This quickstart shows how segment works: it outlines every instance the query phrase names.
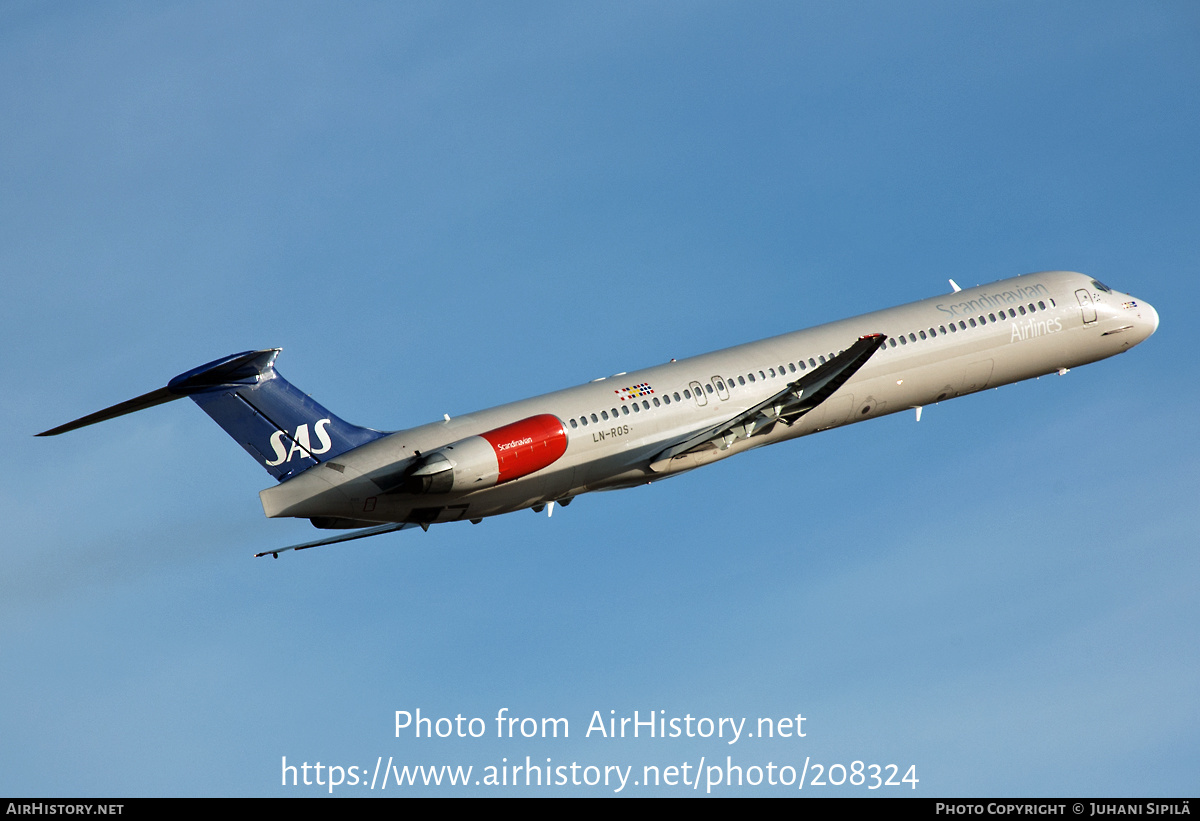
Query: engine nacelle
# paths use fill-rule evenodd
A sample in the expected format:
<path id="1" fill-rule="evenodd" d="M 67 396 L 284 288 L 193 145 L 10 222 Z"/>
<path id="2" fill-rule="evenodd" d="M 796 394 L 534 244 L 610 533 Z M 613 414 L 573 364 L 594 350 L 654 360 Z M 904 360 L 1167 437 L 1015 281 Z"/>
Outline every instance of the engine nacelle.
<path id="1" fill-rule="evenodd" d="M 551 414 L 541 414 L 446 445 L 422 457 L 408 475 L 402 488 L 409 493 L 427 494 L 462 493 L 487 488 L 523 477 L 548 466 L 563 456 L 567 446 L 567 436 L 563 422 Z"/>

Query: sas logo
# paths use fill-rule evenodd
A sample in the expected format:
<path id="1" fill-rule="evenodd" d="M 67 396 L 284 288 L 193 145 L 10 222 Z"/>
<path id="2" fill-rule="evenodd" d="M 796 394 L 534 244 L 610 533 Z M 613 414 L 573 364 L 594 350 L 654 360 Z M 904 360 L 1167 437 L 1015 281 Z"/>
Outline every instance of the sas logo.
<path id="1" fill-rule="evenodd" d="M 270 436 L 270 443 L 276 459 L 264 461 L 267 466 L 276 466 L 290 461 L 298 452 L 302 457 L 311 457 L 328 452 L 333 445 L 325 427 L 330 424 L 330 419 L 326 418 L 316 422 L 313 427 L 319 447 L 311 448 L 308 423 L 299 425 L 294 435 L 289 437 L 286 431 L 277 431 Z M 284 440 L 285 436 L 291 440 L 290 449 L 285 447 Z"/>

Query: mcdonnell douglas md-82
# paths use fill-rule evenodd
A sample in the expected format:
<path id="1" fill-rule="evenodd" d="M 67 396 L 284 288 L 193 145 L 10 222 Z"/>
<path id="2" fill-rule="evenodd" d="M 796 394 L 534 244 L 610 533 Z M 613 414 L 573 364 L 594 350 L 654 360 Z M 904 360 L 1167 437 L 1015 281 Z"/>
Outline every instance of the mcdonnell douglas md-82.
<path id="1" fill-rule="evenodd" d="M 1057 271 L 1029 274 L 962 291 L 951 279 L 952 293 L 633 372 L 405 430 L 386 432 L 350 425 L 286 381 L 274 367 L 280 349 L 249 351 L 218 359 L 173 378 L 167 386 L 37 435 L 50 436 L 183 397 L 190 397 L 279 482 L 259 494 L 266 516 L 306 518 L 319 528 L 349 531 L 328 538 L 263 552 L 259 556 L 335 543 L 402 529 L 465 519 L 474 521 L 526 508 L 538 511 L 569 503 L 579 494 L 646 484 L 758 447 L 905 410 L 948 399 L 1094 362 L 1126 351 L 1154 334 L 1160 319 L 1152 306 L 1079 273 Z"/>

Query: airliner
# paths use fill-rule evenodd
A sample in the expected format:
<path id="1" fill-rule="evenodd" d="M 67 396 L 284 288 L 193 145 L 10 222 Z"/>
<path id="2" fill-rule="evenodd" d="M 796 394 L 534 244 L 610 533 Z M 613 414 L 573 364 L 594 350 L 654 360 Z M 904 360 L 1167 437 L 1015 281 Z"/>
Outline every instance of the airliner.
<path id="1" fill-rule="evenodd" d="M 259 553 L 261 557 L 450 521 L 473 521 L 528 508 L 549 513 L 584 493 L 648 484 L 762 446 L 902 411 L 915 410 L 918 421 L 923 406 L 1006 384 L 1067 370 L 1122 353 L 1153 335 L 1160 321 L 1153 306 L 1080 273 L 1052 271 L 1024 275 L 965 290 L 950 280 L 952 293 L 653 367 L 597 379 L 583 385 L 399 431 L 386 432 L 349 424 L 285 380 L 274 367 L 280 348 L 235 353 L 176 376 L 167 386 L 36 435 L 51 436 L 188 396 L 279 482 L 259 494 L 266 517 L 308 518 L 316 528 L 341 531 L 337 535 Z"/>

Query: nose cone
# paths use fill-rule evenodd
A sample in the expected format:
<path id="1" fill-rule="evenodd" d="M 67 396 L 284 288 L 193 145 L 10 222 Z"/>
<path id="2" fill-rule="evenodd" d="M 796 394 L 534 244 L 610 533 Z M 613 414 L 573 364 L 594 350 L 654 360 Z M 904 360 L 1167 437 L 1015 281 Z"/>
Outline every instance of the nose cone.
<path id="1" fill-rule="evenodd" d="M 1159 315 L 1155 308 L 1143 300 L 1132 298 L 1130 302 L 1126 303 L 1127 316 L 1132 313 L 1134 332 L 1137 338 L 1130 343 L 1136 345 L 1145 340 L 1155 333 L 1159 325 Z"/>
<path id="2" fill-rule="evenodd" d="M 1152 335 L 1157 329 L 1159 325 L 1159 315 L 1154 307 L 1145 302 L 1143 320 L 1147 323 L 1148 329 L 1147 336 Z"/>
<path id="3" fill-rule="evenodd" d="M 1155 333 L 1159 325 L 1159 315 L 1155 308 L 1148 303 L 1138 300 L 1138 312 L 1139 324 L 1144 335 L 1143 339 L 1147 338 Z"/>

